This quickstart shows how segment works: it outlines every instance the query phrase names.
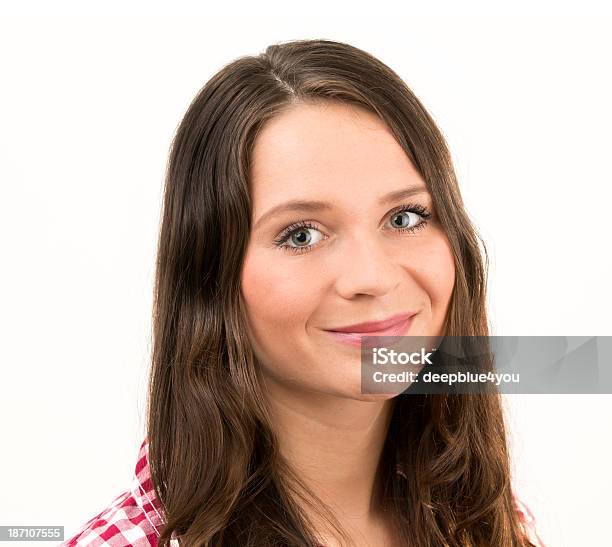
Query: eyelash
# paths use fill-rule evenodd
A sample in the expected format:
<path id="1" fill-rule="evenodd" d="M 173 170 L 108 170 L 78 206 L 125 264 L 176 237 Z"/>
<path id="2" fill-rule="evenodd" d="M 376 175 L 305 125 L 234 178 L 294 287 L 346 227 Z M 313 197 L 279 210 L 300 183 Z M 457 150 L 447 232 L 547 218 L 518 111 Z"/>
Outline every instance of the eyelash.
<path id="1" fill-rule="evenodd" d="M 313 225 L 310 221 L 299 221 L 286 227 L 280 235 L 274 242 L 277 248 L 298 254 L 308 251 L 317 244 L 313 244 L 299 247 L 295 247 L 284 244 L 293 234 L 301 229 L 308 228 L 318 230 L 317 226 Z M 412 233 L 424 228 L 428 224 L 428 219 L 432 216 L 428 209 L 419 204 L 406 204 L 398 207 L 390 212 L 389 215 L 392 216 L 406 212 L 410 212 L 415 213 L 423 219 L 414 226 L 406 228 L 397 228 L 397 232 L 405 232 Z"/>

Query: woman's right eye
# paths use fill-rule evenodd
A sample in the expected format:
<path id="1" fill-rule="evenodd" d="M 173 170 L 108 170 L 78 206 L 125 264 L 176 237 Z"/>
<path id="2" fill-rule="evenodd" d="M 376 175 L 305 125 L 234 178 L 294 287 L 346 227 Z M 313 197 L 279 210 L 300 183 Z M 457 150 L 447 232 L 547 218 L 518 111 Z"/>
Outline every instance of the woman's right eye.
<path id="1" fill-rule="evenodd" d="M 292 252 L 303 252 L 308 250 L 323 239 L 323 235 L 317 227 L 308 222 L 299 222 L 291 225 L 285 229 L 275 241 L 275 243 L 278 248 Z"/>

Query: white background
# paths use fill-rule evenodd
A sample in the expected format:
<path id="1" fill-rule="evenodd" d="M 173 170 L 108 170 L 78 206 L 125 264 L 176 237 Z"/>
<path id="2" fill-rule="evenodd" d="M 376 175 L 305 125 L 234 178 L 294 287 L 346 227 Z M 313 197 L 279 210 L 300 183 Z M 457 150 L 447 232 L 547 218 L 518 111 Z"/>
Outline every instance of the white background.
<path id="1" fill-rule="evenodd" d="M 604 17 L 421 17 L 376 10 L 365 18 L 313 10 L 306 16 L 288 18 L 256 17 L 0 18 L 1 83 L 0 90 L 0 387 L 0 429 L 0 525 L 64 525 L 66 539 L 129 485 L 144 427 L 145 392 L 149 362 L 152 286 L 163 177 L 170 139 L 194 94 L 220 67 L 240 55 L 260 53 L 269 43 L 296 38 L 326 38 L 346 41 L 379 57 L 400 74 L 429 110 L 449 142 L 466 204 L 491 253 L 490 312 L 495 335 L 612 335 L 612 262 L 610 248 L 612 82 L 610 77 L 611 19 Z M 608 546 L 612 455 L 612 395 L 506 395 L 511 430 L 515 489 L 536 515 L 540 534 L 549 546 Z"/>

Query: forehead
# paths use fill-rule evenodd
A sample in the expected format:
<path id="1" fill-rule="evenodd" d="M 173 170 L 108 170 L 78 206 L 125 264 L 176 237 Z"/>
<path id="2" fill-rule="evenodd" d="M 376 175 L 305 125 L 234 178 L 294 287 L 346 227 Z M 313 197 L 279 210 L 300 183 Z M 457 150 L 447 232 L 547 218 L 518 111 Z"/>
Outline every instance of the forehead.
<path id="1" fill-rule="evenodd" d="M 384 122 L 375 114 L 362 108 L 347 104 L 329 101 L 319 104 L 299 104 L 277 115 L 266 123 L 255 140 L 251 160 L 250 181 L 254 202 L 316 196 L 321 199 L 325 194 L 332 200 L 335 192 L 344 191 L 348 185 L 355 196 L 382 193 L 422 180 L 408 157 Z"/>

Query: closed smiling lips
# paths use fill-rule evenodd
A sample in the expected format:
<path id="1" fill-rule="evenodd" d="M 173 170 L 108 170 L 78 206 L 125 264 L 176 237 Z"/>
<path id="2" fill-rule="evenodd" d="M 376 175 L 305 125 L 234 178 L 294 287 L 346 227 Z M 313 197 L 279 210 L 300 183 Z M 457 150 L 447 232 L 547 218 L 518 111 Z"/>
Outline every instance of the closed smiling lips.
<path id="1" fill-rule="evenodd" d="M 370 321 L 324 330 L 338 341 L 355 346 L 362 346 L 362 336 L 404 336 L 417 312 L 407 312 L 394 315 L 386 319 L 379 321 Z"/>

